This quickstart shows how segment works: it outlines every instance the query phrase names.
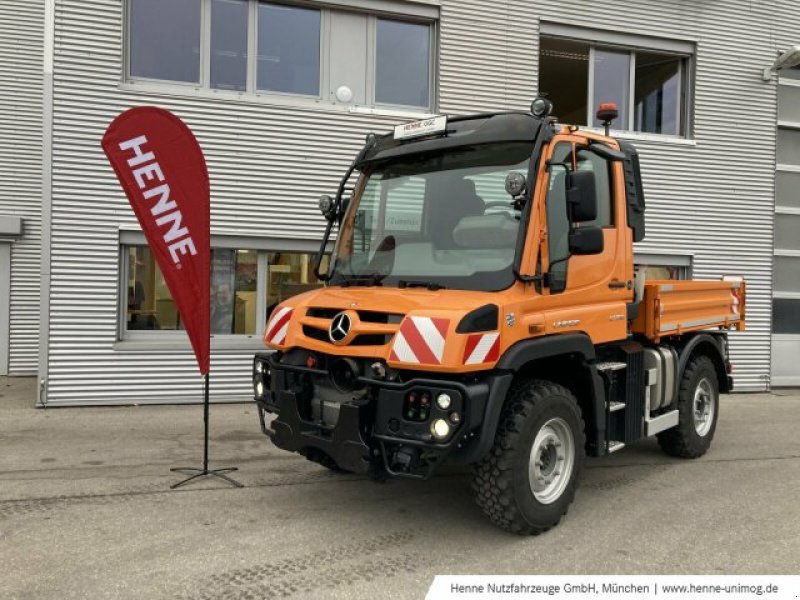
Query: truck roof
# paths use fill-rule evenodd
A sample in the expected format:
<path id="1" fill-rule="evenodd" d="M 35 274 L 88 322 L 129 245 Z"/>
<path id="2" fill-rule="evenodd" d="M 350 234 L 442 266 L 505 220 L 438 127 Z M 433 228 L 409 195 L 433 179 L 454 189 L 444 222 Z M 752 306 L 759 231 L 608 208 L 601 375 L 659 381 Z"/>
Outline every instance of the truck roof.
<path id="1" fill-rule="evenodd" d="M 541 119 L 535 117 L 528 112 L 508 112 L 486 113 L 449 117 L 446 131 L 428 136 L 397 141 L 392 133 L 376 137 L 372 142 L 368 142 L 363 154 L 355 165 L 359 169 L 370 164 L 403 156 L 499 142 L 529 142 L 533 144 L 543 123 Z"/>

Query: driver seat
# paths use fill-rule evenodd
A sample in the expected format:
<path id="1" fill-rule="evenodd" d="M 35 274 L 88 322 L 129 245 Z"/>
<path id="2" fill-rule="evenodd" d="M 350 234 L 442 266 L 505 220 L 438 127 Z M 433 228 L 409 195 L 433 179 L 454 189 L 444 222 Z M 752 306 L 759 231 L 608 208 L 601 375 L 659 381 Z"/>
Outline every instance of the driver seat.
<path id="1" fill-rule="evenodd" d="M 462 178 L 457 180 L 444 180 L 432 196 L 431 219 L 431 236 L 438 249 L 453 249 L 458 247 L 453 237 L 453 232 L 464 217 L 484 215 L 485 202 L 476 192 L 474 181 Z"/>

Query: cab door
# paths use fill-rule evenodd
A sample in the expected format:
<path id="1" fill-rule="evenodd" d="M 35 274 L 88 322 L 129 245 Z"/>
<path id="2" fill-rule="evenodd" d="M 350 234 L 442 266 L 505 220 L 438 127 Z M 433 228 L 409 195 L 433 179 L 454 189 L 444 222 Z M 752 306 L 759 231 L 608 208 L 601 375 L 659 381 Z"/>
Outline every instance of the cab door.
<path id="1" fill-rule="evenodd" d="M 542 239 L 543 272 L 547 273 L 542 299 L 546 333 L 585 331 L 595 343 L 624 339 L 627 334 L 627 304 L 632 298 L 632 267 L 630 263 L 631 243 L 624 212 L 624 182 L 621 162 L 609 160 L 589 150 L 587 140 L 576 136 L 557 136 L 549 149 L 549 159 L 544 195 L 544 218 L 546 234 Z M 571 223 L 567 206 L 568 169 L 570 173 L 585 172 L 592 174 L 597 198 L 597 216 L 594 220 Z M 603 248 L 600 253 L 588 255 L 572 255 L 569 246 L 570 233 L 584 227 L 602 228 Z"/>

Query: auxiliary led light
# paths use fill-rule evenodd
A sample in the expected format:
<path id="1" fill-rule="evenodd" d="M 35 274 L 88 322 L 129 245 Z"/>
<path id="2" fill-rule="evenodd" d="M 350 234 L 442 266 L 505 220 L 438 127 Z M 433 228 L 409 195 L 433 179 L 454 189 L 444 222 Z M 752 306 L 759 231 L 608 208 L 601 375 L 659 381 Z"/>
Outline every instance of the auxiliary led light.
<path id="1" fill-rule="evenodd" d="M 435 419 L 431 425 L 431 432 L 433 436 L 437 439 L 442 440 L 446 438 L 450 435 L 450 426 L 445 419 Z"/>
<path id="2" fill-rule="evenodd" d="M 452 401 L 450 396 L 446 393 L 441 393 L 436 397 L 436 402 L 439 408 L 443 410 L 447 410 L 451 405 Z"/>

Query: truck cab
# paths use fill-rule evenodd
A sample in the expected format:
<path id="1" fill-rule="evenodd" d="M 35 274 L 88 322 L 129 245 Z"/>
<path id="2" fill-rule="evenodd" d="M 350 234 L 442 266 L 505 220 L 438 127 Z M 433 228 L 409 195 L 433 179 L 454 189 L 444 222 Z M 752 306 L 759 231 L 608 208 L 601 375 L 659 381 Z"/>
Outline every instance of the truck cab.
<path id="1" fill-rule="evenodd" d="M 585 456 L 602 456 L 646 436 L 656 435 L 667 453 L 692 459 L 703 454 L 712 442 L 719 409 L 719 393 L 732 390 L 726 331 L 744 328 L 744 281 L 646 281 L 634 265 L 633 243 L 643 240 L 645 203 L 638 156 L 633 145 L 599 133 L 556 122 L 549 100 L 536 99 L 528 111 L 435 118 L 399 126 L 390 134 L 369 137 L 343 178 L 335 198 L 324 196 L 319 203 L 328 225 L 316 267 L 326 286 L 291 298 L 274 309 L 265 330 L 265 344 L 271 351 L 256 354 L 253 369 L 254 392 L 263 431 L 278 446 L 334 469 L 385 477 L 430 478 L 443 463 L 472 465 L 476 501 L 495 524 L 513 532 L 535 535 L 555 525 L 573 500 Z M 326 270 L 318 267 L 334 227 L 339 233 Z M 608 105 L 598 113 L 610 122 L 614 112 Z"/>

